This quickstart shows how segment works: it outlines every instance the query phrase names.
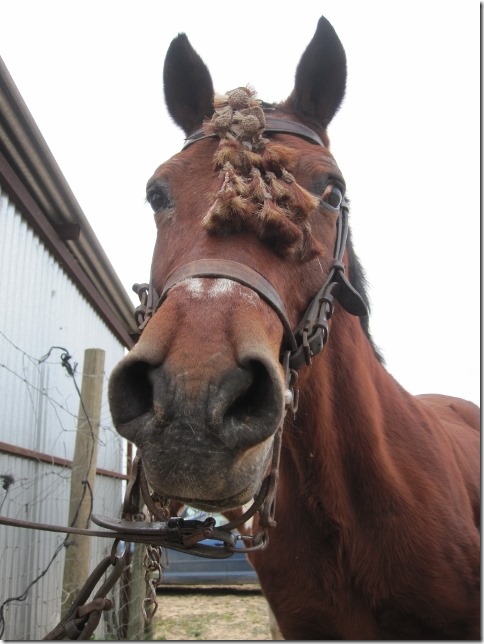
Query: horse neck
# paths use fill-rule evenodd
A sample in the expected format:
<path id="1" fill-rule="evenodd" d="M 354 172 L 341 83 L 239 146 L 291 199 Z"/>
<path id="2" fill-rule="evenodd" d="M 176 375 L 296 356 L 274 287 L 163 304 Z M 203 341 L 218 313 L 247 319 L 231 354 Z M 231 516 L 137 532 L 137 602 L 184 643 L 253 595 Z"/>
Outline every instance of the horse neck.
<path id="1" fill-rule="evenodd" d="M 404 487 L 395 457 L 392 453 L 388 433 L 393 417 L 398 417 L 399 425 L 405 425 L 406 410 L 408 410 L 408 423 L 415 412 L 415 402 L 386 371 L 377 358 L 357 319 L 339 310 L 339 315 L 334 315 L 329 341 L 325 350 L 300 377 L 300 403 L 296 419 L 287 419 L 285 431 L 285 448 L 282 455 L 281 482 L 285 494 L 299 496 L 298 506 L 303 498 L 313 516 L 316 508 L 324 513 L 326 519 L 339 524 L 370 508 L 372 512 L 390 512 L 393 506 L 400 503 Z"/>

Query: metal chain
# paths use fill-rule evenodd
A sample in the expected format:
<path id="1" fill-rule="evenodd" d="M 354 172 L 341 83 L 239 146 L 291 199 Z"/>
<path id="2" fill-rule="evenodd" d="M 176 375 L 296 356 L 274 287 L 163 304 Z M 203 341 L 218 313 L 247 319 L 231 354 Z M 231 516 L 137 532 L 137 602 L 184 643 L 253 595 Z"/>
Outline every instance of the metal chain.
<path id="1" fill-rule="evenodd" d="M 103 612 L 113 609 L 112 601 L 105 597 L 114 586 L 128 566 L 128 550 L 127 546 L 121 556 L 116 555 L 119 540 L 115 539 L 113 543 L 111 554 L 102 560 L 94 570 L 80 590 L 66 614 L 56 627 L 45 636 L 42 640 L 61 640 L 67 637 L 72 640 L 82 640 L 89 639 L 98 625 Z M 92 601 L 86 603 L 97 584 L 106 574 L 105 580 L 95 594 Z M 109 566 L 113 566 L 111 572 L 107 574 Z"/>
<path id="2" fill-rule="evenodd" d="M 145 551 L 143 562 L 143 567 L 145 571 L 146 595 L 143 601 L 142 610 L 145 623 L 148 624 L 153 618 L 158 608 L 158 604 L 156 590 L 162 579 L 162 566 L 161 562 L 162 554 L 162 550 L 161 546 L 157 546 L 147 545 Z"/>

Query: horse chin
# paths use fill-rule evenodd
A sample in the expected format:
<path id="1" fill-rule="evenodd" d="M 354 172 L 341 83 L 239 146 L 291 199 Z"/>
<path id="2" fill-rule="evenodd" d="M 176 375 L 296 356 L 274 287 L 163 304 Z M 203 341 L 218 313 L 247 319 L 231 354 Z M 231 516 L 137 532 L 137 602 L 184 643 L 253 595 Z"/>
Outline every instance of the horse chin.
<path id="1" fill-rule="evenodd" d="M 253 448 L 232 464 L 210 463 L 201 464 L 196 460 L 196 467 L 191 468 L 186 458 L 175 467 L 171 464 L 168 468 L 160 467 L 160 460 L 150 450 L 142 451 L 142 461 L 148 481 L 152 489 L 160 496 L 205 511 L 221 512 L 237 508 L 251 501 L 259 492 L 264 477 L 270 468 L 272 439 Z M 164 471 L 170 473 L 164 476 Z"/>
<path id="2" fill-rule="evenodd" d="M 184 504 L 197 509 L 207 512 L 217 512 L 219 513 L 238 508 L 252 500 L 260 488 L 252 485 L 241 491 L 240 493 L 228 498 L 214 500 L 191 498 L 176 498 L 171 495 L 171 500 L 182 502 Z"/>

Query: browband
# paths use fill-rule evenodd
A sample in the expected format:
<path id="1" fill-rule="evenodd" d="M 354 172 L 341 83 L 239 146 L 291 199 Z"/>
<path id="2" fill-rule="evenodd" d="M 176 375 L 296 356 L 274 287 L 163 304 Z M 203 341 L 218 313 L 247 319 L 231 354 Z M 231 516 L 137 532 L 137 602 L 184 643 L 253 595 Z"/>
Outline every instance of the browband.
<path id="1" fill-rule="evenodd" d="M 266 125 L 264 133 L 286 133 L 295 134 L 304 138 L 311 142 L 324 147 L 322 139 L 310 128 L 298 122 L 266 115 L 265 117 Z M 197 141 L 207 138 L 218 137 L 216 133 L 207 135 L 202 128 L 195 132 L 186 139 L 182 149 L 186 148 Z"/>

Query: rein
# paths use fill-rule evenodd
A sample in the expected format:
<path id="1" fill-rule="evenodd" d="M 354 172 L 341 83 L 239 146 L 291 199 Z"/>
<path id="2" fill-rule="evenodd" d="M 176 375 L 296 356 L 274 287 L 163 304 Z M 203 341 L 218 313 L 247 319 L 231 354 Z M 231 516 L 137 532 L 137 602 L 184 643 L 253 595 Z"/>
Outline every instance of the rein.
<path id="1" fill-rule="evenodd" d="M 219 558 L 229 558 L 235 550 L 235 537 L 223 527 L 215 527 L 215 519 L 209 518 L 204 521 L 171 517 L 152 498 L 142 465 L 141 458 L 138 454 L 133 461 L 130 479 L 128 483 L 123 504 L 122 519 L 118 519 L 94 514 L 89 517 L 97 525 L 106 529 L 100 530 L 40 523 L 0 516 L 0 524 L 9 526 L 61 533 L 106 538 L 114 538 L 119 541 L 147 544 L 183 551 L 190 549 L 191 553 L 202 557 Z M 223 547 L 207 545 L 199 542 L 209 538 L 220 541 Z M 145 504 L 152 519 L 147 523 L 141 510 Z"/>

